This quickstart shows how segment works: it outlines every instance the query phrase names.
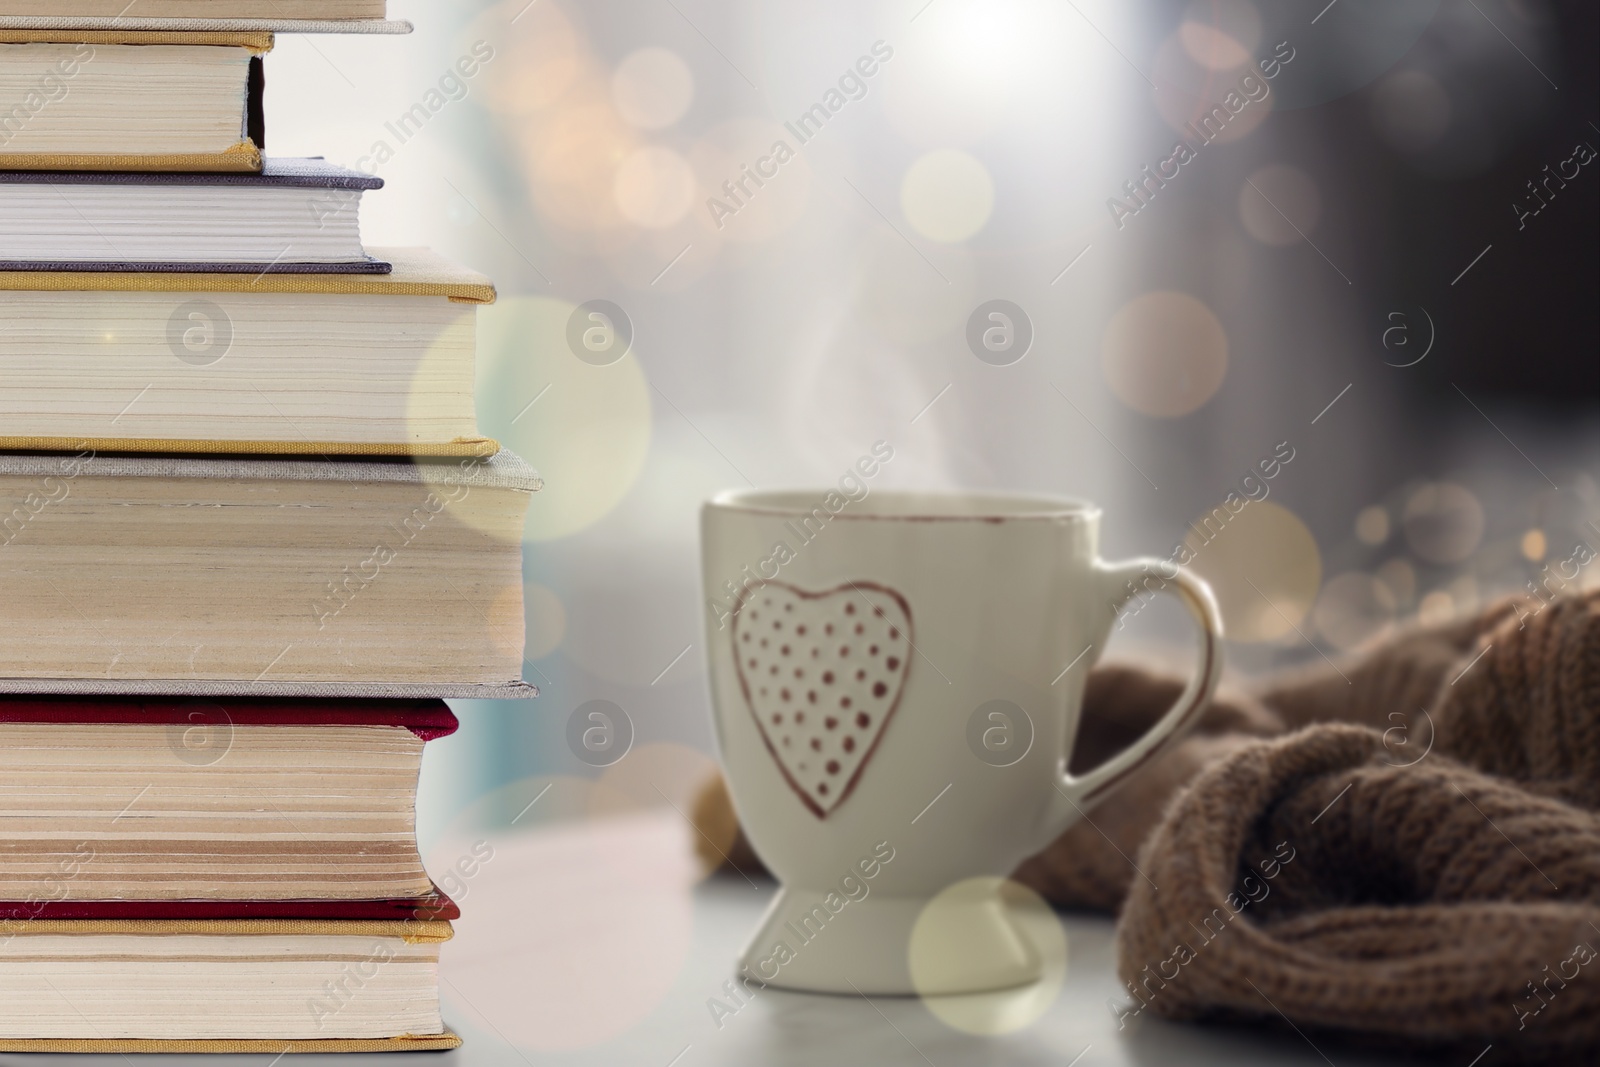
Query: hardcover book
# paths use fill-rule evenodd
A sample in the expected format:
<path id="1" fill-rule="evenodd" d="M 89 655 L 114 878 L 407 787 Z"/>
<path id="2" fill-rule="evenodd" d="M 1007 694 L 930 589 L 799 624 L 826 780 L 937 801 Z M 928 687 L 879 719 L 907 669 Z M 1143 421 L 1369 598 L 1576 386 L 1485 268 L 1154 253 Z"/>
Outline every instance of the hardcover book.
<path id="1" fill-rule="evenodd" d="M 103 14 L 94 16 L 16 15 L 0 15 L 0 29 L 63 31 L 102 30 L 184 32 L 219 32 L 234 33 L 398 35 L 412 33 L 413 27 L 409 21 L 376 18 L 342 19 L 324 17 L 304 18 L 265 17 L 120 16 Z M 300 10 L 315 0 L 304 0 L 292 6 L 285 3 L 284 9 Z M 52 11 L 56 6 L 48 0 L 39 0 L 38 4 L 21 6 L 28 7 L 48 5 Z M 106 10 L 99 5 L 94 5 L 96 10 Z"/>
<path id="2" fill-rule="evenodd" d="M 439 949 L 453 935 L 449 922 L 286 920 L 40 920 L 0 923 L 0 1048 L 12 1052 L 157 1052 L 272 1053 L 449 1049 L 461 1043 L 444 1025 L 439 1010 Z"/>
<path id="3" fill-rule="evenodd" d="M 509 452 L 451 463 L 316 461 L 97 455 L 89 449 L 75 455 L 0 454 L 0 692 L 205 696 L 524 697 L 536 692 L 521 680 L 523 637 L 521 530 L 528 502 L 541 483 L 535 471 Z"/>
<path id="4" fill-rule="evenodd" d="M 460 918 L 459 905 L 436 886 L 420 897 L 381 900 L 210 900 L 50 901 L 31 896 L 19 901 L 0 902 L 0 940 L 8 922 L 40 919 L 100 921 L 193 919 L 216 920 L 260 919 L 276 920 L 447 921 Z"/>
<path id="5" fill-rule="evenodd" d="M 0 169 L 81 170 L 259 171 L 264 137 L 262 54 L 272 47 L 271 33 L 242 33 L 0 28 L 0 98 L 9 105 L 0 115 Z"/>
<path id="6" fill-rule="evenodd" d="M 418 248 L 376 251 L 394 269 L 389 274 L 214 273 L 0 270 L 0 319 L 19 326 L 0 334 L 0 449 L 469 456 L 491 455 L 498 446 L 478 433 L 474 397 L 476 306 L 496 298 L 489 280 Z"/>
<path id="7" fill-rule="evenodd" d="M 328 902 L 376 904 L 337 917 L 391 917 L 401 900 L 414 911 L 446 908 L 423 868 L 415 836 L 415 802 L 423 745 L 456 730 L 457 720 L 442 701 L 163 700 L 0 697 L 0 918 L 199 918 L 197 903 L 217 904 L 204 917 L 262 915 L 276 901 L 326 919 Z"/>
<path id="8" fill-rule="evenodd" d="M 80 23 L 89 20 L 114 21 L 119 24 L 166 20 L 195 21 L 223 21 L 246 20 L 277 22 L 310 21 L 340 23 L 380 21 L 386 19 L 386 0 L 0 0 L 0 21 L 19 19 L 50 19 Z"/>
<path id="9" fill-rule="evenodd" d="M 146 173 L 62 171 L 0 171 L 0 270 L 288 273 L 388 273 L 391 265 L 367 255 L 360 240 L 359 209 L 363 192 L 383 187 L 381 179 L 314 159 L 266 159 L 260 173 Z"/>

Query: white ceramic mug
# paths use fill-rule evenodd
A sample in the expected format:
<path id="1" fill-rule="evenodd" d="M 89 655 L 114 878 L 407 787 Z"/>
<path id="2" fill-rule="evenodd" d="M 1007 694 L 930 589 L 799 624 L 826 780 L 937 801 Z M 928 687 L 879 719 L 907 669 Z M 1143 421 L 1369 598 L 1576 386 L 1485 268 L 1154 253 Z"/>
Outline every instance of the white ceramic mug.
<path id="1" fill-rule="evenodd" d="M 1210 699 L 1221 670 L 1221 621 L 1211 592 L 1200 579 L 1155 558 L 1108 565 L 1097 557 L 1098 508 L 1083 503 L 1025 495 L 875 491 L 851 501 L 835 493 L 736 491 L 717 496 L 702 511 L 703 568 L 716 737 L 736 808 L 749 841 L 783 886 L 740 961 L 745 979 L 782 988 L 840 993 L 963 994 L 1024 985 L 1039 976 L 1039 959 L 1011 921 L 998 893 L 958 891 L 940 952 L 912 974 L 913 936 L 932 899 L 968 878 L 1005 876 L 1022 859 L 1043 848 L 1194 722 Z M 1087 675 L 1106 641 L 1117 611 L 1150 577 L 1183 600 L 1203 629 L 1199 668 L 1172 708 L 1133 745 L 1083 776 L 1066 772 Z"/>

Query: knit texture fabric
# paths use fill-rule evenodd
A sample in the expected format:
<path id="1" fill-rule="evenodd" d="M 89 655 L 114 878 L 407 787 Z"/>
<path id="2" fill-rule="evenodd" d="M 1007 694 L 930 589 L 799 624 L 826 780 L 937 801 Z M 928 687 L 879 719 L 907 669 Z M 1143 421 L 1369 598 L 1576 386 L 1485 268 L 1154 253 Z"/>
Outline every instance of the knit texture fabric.
<path id="1" fill-rule="evenodd" d="M 1507 601 L 1466 622 L 1403 634 L 1353 662 L 1274 677 L 1250 692 L 1221 693 L 1192 734 L 1138 772 L 1111 799 L 1019 867 L 1014 877 L 1060 907 L 1119 912 L 1118 972 L 1126 985 L 1125 1025 L 1140 1015 L 1284 1019 L 1303 1029 L 1356 1032 L 1395 1044 L 1461 1045 L 1475 1053 L 1491 1042 L 1518 1062 L 1594 1062 L 1600 1051 L 1600 593 L 1560 599 L 1531 614 Z M 1176 698 L 1181 681 L 1130 667 L 1107 666 L 1091 673 L 1072 769 L 1088 770 L 1141 734 Z M 717 841 L 730 841 L 731 809 L 720 780 L 701 796 L 696 818 Z M 760 864 L 743 840 L 735 838 L 727 857 L 747 872 Z"/>

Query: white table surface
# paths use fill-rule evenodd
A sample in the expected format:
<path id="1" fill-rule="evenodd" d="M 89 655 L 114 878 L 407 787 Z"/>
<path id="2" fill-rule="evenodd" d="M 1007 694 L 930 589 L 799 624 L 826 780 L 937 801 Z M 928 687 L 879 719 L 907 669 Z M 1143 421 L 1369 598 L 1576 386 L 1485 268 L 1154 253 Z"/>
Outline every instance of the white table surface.
<path id="1" fill-rule="evenodd" d="M 454 1052 L 378 1056 L 410 1063 L 511 1067 L 748 1067 L 752 1065 L 854 1067 L 1005 1065 L 1048 1067 L 1253 1067 L 1339 1067 L 1454 1062 L 1382 1056 L 1320 1038 L 1317 1046 L 1288 1028 L 1207 1027 L 1136 1018 L 1120 1033 L 1106 1000 L 1118 995 L 1110 918 L 1055 915 L 1068 944 L 1060 991 L 1033 1023 L 1001 1036 L 979 1036 L 951 1027 L 917 998 L 822 996 L 764 990 L 718 1028 L 706 1004 L 733 974 L 733 962 L 773 892 L 771 882 L 720 875 L 701 880 L 690 861 L 686 827 L 676 815 L 660 812 L 641 817 L 585 819 L 512 834 L 490 833 L 495 855 L 466 884 L 456 939 L 446 946 L 443 966 L 445 1019 L 467 1042 Z M 261 1067 L 272 1057 L 93 1056 L 106 1064 L 195 1063 L 197 1059 L 237 1060 Z M 41 1064 L 59 1057 L 8 1054 L 0 1063 Z M 349 1057 L 306 1056 L 294 1060 L 347 1064 Z M 435 849 L 428 860 L 437 877 L 441 862 Z M 1479 1067 L 1496 1067 L 1493 1055 Z"/>

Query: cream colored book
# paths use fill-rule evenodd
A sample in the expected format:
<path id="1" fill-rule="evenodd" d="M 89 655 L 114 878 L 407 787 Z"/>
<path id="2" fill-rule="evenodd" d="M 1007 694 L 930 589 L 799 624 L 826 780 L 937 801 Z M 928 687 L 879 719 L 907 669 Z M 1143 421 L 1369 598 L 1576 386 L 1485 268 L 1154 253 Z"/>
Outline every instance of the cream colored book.
<path id="1" fill-rule="evenodd" d="M 439 1003 L 439 947 L 453 935 L 449 923 L 288 920 L 166 920 L 66 921 L 34 920 L 0 924 L 0 1050 L 18 1052 L 245 1052 L 388 1051 L 455 1048 L 461 1041 L 443 1025 Z"/>
<path id="2" fill-rule="evenodd" d="M 0 271 L 142 271 L 156 273 L 387 273 L 391 266 L 367 256 L 360 238 L 359 213 L 363 194 L 384 185 L 377 177 L 333 165 L 320 158 L 264 160 L 261 173 L 42 171 L 0 169 Z"/>
<path id="3" fill-rule="evenodd" d="M 496 297 L 490 280 L 421 249 L 374 249 L 373 255 L 394 265 L 391 274 L 166 273 L 135 271 L 0 271 L 0 406 L 0 449 L 338 454 L 488 455 L 498 447 L 478 432 L 474 398 L 476 307 Z"/>
<path id="4" fill-rule="evenodd" d="M 0 17 L 49 17 L 61 19 L 107 18 L 124 20 L 177 18 L 190 19 L 333 20 L 380 20 L 386 17 L 386 0 L 0 0 Z"/>
<path id="5" fill-rule="evenodd" d="M 49 693 L 512 697 L 533 695 L 522 679 L 523 632 L 521 531 L 529 499 L 542 483 L 533 470 L 509 452 L 448 462 L 374 462 L 103 456 L 88 448 L 74 455 L 0 454 L 0 692 Z"/>
<path id="6" fill-rule="evenodd" d="M 311 18 L 178 16 L 121 16 L 114 14 L 60 16 L 48 15 L 0 15 L 0 29 L 51 30 L 100 30 L 190 32 L 265 32 L 277 34 L 331 34 L 396 35 L 412 33 L 413 27 L 409 21 L 383 18 Z M 34 4 L 22 4 L 23 9 L 47 6 L 52 11 L 56 5 L 49 0 L 39 0 Z M 91 9 L 103 11 L 107 8 L 96 4 Z M 251 11 L 260 14 L 261 7 L 251 7 Z"/>
<path id="7" fill-rule="evenodd" d="M 415 834 L 416 791 L 425 742 L 452 733 L 457 721 L 442 701 L 82 699 L 0 697 L 0 918 L 270 917 L 328 916 L 315 902 L 383 902 L 383 907 L 353 917 L 415 916 L 424 913 L 435 890 L 422 865 Z M 167 905 L 132 916 L 128 905 L 141 902 Z"/>
<path id="8" fill-rule="evenodd" d="M 271 34 L 188 33 L 112 30 L 0 29 L 0 169 L 90 170 L 259 171 L 265 129 L 260 95 L 264 82 L 258 57 L 273 46 Z"/>

